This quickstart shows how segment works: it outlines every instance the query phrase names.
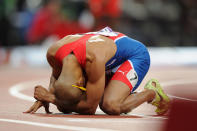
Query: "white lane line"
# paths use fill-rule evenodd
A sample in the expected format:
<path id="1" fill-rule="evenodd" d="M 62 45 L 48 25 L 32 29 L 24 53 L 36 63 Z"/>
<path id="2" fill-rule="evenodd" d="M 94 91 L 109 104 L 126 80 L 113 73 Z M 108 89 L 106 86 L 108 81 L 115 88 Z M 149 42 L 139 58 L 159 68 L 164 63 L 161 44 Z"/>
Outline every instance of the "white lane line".
<path id="1" fill-rule="evenodd" d="M 58 125 L 42 123 L 26 121 L 15 120 L 7 119 L 0 119 L 0 121 L 15 123 L 22 124 L 38 126 L 42 127 L 46 127 L 60 129 L 74 130 L 87 131 L 93 131 L 91 130 L 98 131 L 114 131 L 116 130 L 108 129 L 100 129 L 96 128 L 82 127 L 77 126 L 77 127 L 72 126 Z M 33 87 L 33 85 L 38 85 L 38 83 L 41 83 L 41 85 L 45 85 L 46 84 L 45 80 L 40 81 L 40 80 L 38 81 L 30 81 L 17 84 L 13 86 L 9 89 L 9 93 L 13 96 L 18 98 L 24 100 L 32 102 L 33 102 L 36 100 L 31 96 L 26 95 L 20 92 L 23 90 L 25 90 L 30 88 L 31 90 Z"/>
<path id="2" fill-rule="evenodd" d="M 10 86 L 9 92 L 11 95 L 20 99 L 32 102 L 36 101 L 35 100 L 32 96 L 29 96 L 22 93 L 19 91 L 26 90 L 29 88 L 31 88 L 32 90 L 33 87 L 29 85 L 39 85 L 36 83 L 40 83 L 40 79 L 39 81 L 33 81 L 23 82 L 15 85 L 11 87 Z M 158 117 L 149 116 L 138 114 L 133 114 L 132 112 L 128 114 L 130 115 L 139 117 L 148 118 L 162 119 L 166 119 L 165 117 L 161 117 L 157 116 Z M 96 113 L 99 114 L 104 114 L 102 110 L 99 108 L 98 107 Z M 43 80 L 41 85 L 46 84 L 45 82 L 44 84 Z"/>
<path id="3" fill-rule="evenodd" d="M 185 98 L 172 95 L 170 95 L 168 94 L 169 97 L 177 99 L 184 100 L 188 101 L 197 102 L 197 100 L 193 99 Z"/>
<path id="4" fill-rule="evenodd" d="M 46 84 L 46 79 L 42 80 L 36 81 L 33 81 L 23 82 L 15 85 L 11 87 L 10 87 L 9 91 L 11 95 L 20 99 L 25 100 L 32 102 L 34 102 L 35 101 L 33 97 L 31 96 L 26 95 L 20 92 L 20 91 L 30 88 L 32 89 L 33 87 L 31 86 L 36 85 L 38 85 L 38 83 L 45 84 Z M 187 80 L 183 79 L 178 79 L 180 80 L 175 80 L 164 82 L 161 83 L 163 87 L 168 88 L 173 85 L 188 84 L 190 84 L 197 83 L 196 79 L 191 79 Z M 174 98 L 186 100 L 193 101 L 197 101 L 197 100 L 190 99 L 176 96 L 168 94 L 170 97 L 174 97 Z"/>
<path id="5" fill-rule="evenodd" d="M 30 81 L 19 83 L 11 87 L 10 86 L 9 92 L 11 95 L 20 99 L 32 102 L 36 101 L 35 100 L 32 96 L 29 96 L 22 93 L 20 91 L 28 89 L 28 88 L 33 89 L 33 86 L 38 85 L 38 83 L 40 84 L 41 82 L 41 85 L 45 84 L 46 80 L 44 79 L 45 80 Z"/>
<path id="6" fill-rule="evenodd" d="M 13 123 L 22 124 L 35 126 L 44 127 L 59 129 L 69 130 L 82 131 L 116 131 L 118 130 L 104 129 L 93 128 L 87 127 L 71 126 L 61 125 L 52 124 L 42 123 L 27 121 L 16 120 L 8 119 L 0 119 L 0 121 L 5 122 Z"/>
<path id="7" fill-rule="evenodd" d="M 129 118 L 115 119 L 111 119 L 111 118 L 109 119 L 105 119 L 99 120 L 101 119 L 95 119 L 93 120 L 96 124 L 97 121 L 98 123 L 102 121 L 103 122 L 106 124 L 108 123 L 111 124 L 112 122 L 121 123 L 129 123 L 127 124 L 141 123 L 145 124 L 150 123 L 154 123 L 152 122 L 157 123 L 161 123 L 164 121 L 155 120 L 157 119 L 153 119 L 149 120 L 151 119 L 146 119 L 132 118 L 133 119 Z M 71 119 L 67 121 L 75 122 L 79 122 L 88 123 L 92 121 L 92 120 L 86 119 L 87 120 L 83 119 L 78 119 L 80 120 L 76 119 Z"/>
<path id="8" fill-rule="evenodd" d="M 187 78 L 189 79 L 179 79 L 165 82 L 161 82 L 162 86 L 165 86 L 165 88 L 173 85 L 181 85 L 190 84 L 197 83 L 196 79 L 192 78 Z"/>
<path id="9" fill-rule="evenodd" d="M 162 86 L 166 88 L 163 89 L 170 88 L 170 86 L 175 85 L 180 85 L 184 84 L 182 85 L 188 84 L 192 84 L 197 83 L 196 79 L 187 79 L 189 80 L 183 79 L 177 79 L 179 80 L 175 80 L 167 82 L 162 83 Z M 186 98 L 172 95 L 170 94 L 168 94 L 169 97 L 183 100 L 197 102 L 197 100 L 193 99 Z"/>
<path id="10" fill-rule="evenodd" d="M 33 88 L 33 87 L 29 85 L 37 85 L 39 83 L 45 84 L 44 82 L 47 80 L 41 80 L 43 81 L 38 80 L 40 81 L 33 81 L 23 82 L 15 85 L 11 87 L 10 86 L 9 92 L 11 95 L 20 99 L 32 102 L 36 101 L 35 100 L 32 96 L 29 96 L 22 93 L 19 91 L 25 90 L 23 89 Z M 184 80 L 179 79 L 181 80 L 176 80 L 165 82 L 163 82 L 161 83 L 163 87 L 168 88 L 173 85 L 182 84 L 190 84 L 197 83 L 196 79 L 191 79 L 187 80 L 183 79 Z M 171 97 L 184 100 L 193 101 L 197 101 L 197 100 L 190 99 L 188 98 L 180 97 L 169 94 L 167 94 Z"/>
<path id="11" fill-rule="evenodd" d="M 14 86 L 12 86 L 9 90 L 9 92 L 11 95 L 20 99 L 26 100 L 32 102 L 33 102 L 36 100 L 32 97 L 28 96 L 21 93 L 19 92 L 24 89 L 25 85 L 24 87 L 22 86 L 20 85 L 22 84 L 18 84 Z"/>
<path id="12" fill-rule="evenodd" d="M 41 81 L 29 81 L 27 82 L 19 83 L 19 84 L 12 86 L 9 90 L 10 94 L 13 96 L 23 100 L 27 100 L 28 101 L 33 102 L 35 101 L 33 97 L 32 96 L 28 96 L 20 92 L 23 90 L 27 89 L 28 88 L 32 88 L 30 89 L 34 88 L 30 85 L 36 85 L 41 82 Z M 166 88 L 170 88 L 168 87 L 179 84 L 188 84 L 197 83 L 197 81 L 195 79 L 184 80 L 178 79 L 180 80 L 176 80 L 164 82 L 160 83 Z M 145 118 L 151 118 L 162 119 L 166 119 L 168 118 L 162 117 L 155 117 L 149 116 L 138 114 L 132 114 L 131 112 L 131 115 L 137 116 Z M 168 94 L 169 96 L 173 98 L 185 100 L 192 101 L 197 101 L 197 100 L 190 99 L 181 97 L 175 96 Z M 98 107 L 97 112 L 102 112 Z M 44 79 L 43 81 L 42 79 L 42 85 L 47 83 L 44 83 Z M 137 122 L 139 122 L 138 120 Z M 140 122 L 142 122 L 141 120 Z"/>

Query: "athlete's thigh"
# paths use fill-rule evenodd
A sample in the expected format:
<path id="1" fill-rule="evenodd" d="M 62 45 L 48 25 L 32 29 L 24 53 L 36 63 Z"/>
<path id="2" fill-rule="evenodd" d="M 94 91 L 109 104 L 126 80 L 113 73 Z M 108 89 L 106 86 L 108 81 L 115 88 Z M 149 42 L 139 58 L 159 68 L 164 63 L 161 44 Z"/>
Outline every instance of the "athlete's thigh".
<path id="1" fill-rule="evenodd" d="M 105 89 L 104 93 L 103 100 L 102 102 L 109 101 L 117 103 L 122 103 L 126 98 L 127 97 L 130 95 L 130 88 L 124 83 L 120 81 L 116 80 L 110 80 L 110 81 Z"/>
<path id="2" fill-rule="evenodd" d="M 114 73 L 114 74 L 108 84 L 105 90 L 103 99 L 104 101 L 111 100 L 119 102 L 122 102 L 133 90 L 133 86 L 134 88 L 136 84 L 138 80 L 138 79 L 137 75 L 131 62 L 127 60 L 117 68 L 115 68 Z"/>

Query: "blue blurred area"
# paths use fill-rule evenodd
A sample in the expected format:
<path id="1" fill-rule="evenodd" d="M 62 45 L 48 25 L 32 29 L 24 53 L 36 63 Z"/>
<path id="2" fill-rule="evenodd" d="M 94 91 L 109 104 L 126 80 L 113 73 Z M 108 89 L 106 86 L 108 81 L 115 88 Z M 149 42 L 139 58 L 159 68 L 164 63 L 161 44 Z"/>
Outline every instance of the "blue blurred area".
<path id="1" fill-rule="evenodd" d="M 0 47 L 10 47 L 14 46 L 35 44 L 39 45 L 50 36 L 55 36 L 59 39 L 68 34 L 81 33 L 89 31 L 97 30 L 105 26 L 109 26 L 118 31 L 126 34 L 129 36 L 142 42 L 148 46 L 196 46 L 197 42 L 197 0 L 0 0 Z"/>

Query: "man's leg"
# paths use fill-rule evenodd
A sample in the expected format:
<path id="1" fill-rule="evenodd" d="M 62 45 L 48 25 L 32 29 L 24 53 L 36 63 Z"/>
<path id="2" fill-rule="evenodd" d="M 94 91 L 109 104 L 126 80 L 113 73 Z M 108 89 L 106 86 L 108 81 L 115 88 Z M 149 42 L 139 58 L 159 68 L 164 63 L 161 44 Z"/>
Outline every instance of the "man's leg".
<path id="1" fill-rule="evenodd" d="M 100 104 L 100 108 L 106 113 L 112 115 L 118 115 L 122 113 L 127 113 L 141 104 L 145 102 L 152 101 L 155 97 L 155 92 L 152 90 L 146 89 L 143 91 L 139 93 L 137 93 L 131 94 L 130 88 L 127 85 L 120 81 L 115 80 L 111 80 L 105 90 L 102 102 Z"/>

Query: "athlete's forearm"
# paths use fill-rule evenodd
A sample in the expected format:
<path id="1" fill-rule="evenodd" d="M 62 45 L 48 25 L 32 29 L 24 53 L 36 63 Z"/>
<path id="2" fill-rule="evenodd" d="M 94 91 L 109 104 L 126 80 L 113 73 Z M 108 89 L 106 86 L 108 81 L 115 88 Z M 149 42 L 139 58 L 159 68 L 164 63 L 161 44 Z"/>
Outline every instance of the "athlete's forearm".
<path id="1" fill-rule="evenodd" d="M 65 110 L 72 112 L 75 112 L 81 114 L 86 114 L 90 115 L 95 114 L 96 110 L 96 107 L 94 107 L 90 104 L 85 101 L 85 98 L 83 98 L 77 103 L 73 104 L 67 103 L 64 101 L 63 103 L 59 101 L 56 99 L 56 103 L 54 104 L 61 104 L 61 106 L 63 106 Z"/>
<path id="2" fill-rule="evenodd" d="M 49 88 L 48 88 L 50 93 L 54 94 L 54 85 L 56 80 L 54 76 L 53 77 L 53 73 L 50 78 Z"/>
<path id="3" fill-rule="evenodd" d="M 59 111 L 65 113 L 75 112 L 79 113 L 77 110 L 77 103 L 75 104 L 72 103 L 72 104 L 66 101 L 61 101 L 56 98 L 54 103 L 52 104 L 56 105 Z"/>
<path id="4" fill-rule="evenodd" d="M 54 103 L 52 104 L 54 104 L 58 107 L 61 107 L 62 110 L 63 108 L 64 112 L 75 112 L 81 114 L 94 114 L 96 110 L 96 108 L 93 108 L 92 104 L 88 104 L 86 101 L 86 94 L 84 93 L 81 97 L 80 101 L 76 103 L 72 103 L 69 101 L 70 102 L 63 100 L 65 101 L 61 101 L 56 98 Z"/>
<path id="5" fill-rule="evenodd" d="M 87 114 L 91 115 L 95 114 L 96 110 L 97 107 L 100 100 L 100 94 L 102 93 L 98 93 L 101 91 L 102 92 L 96 85 L 88 84 L 87 82 L 87 87 L 86 87 L 88 90 L 86 92 L 84 99 L 80 99 L 82 100 L 77 104 L 76 111 L 78 113 L 83 114 Z M 92 86 L 94 87 L 91 87 Z"/>
<path id="6" fill-rule="evenodd" d="M 76 109 L 75 113 L 76 112 L 82 114 L 92 115 L 95 114 L 96 110 L 97 107 L 95 107 L 88 103 L 84 100 L 82 100 L 77 104 Z"/>

